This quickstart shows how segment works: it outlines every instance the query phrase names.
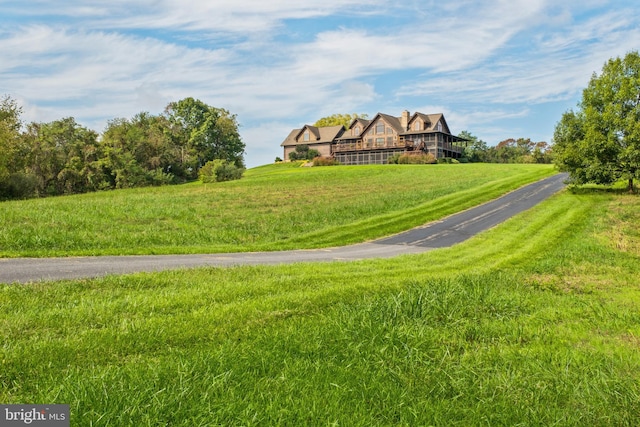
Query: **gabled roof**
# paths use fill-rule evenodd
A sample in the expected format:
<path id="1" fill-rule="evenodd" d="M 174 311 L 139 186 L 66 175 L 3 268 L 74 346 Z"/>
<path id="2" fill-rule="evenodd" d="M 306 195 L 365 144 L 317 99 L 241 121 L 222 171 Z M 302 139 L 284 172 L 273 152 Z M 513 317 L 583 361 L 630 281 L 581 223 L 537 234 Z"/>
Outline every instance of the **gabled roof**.
<path id="1" fill-rule="evenodd" d="M 404 130 L 401 124 L 401 119 L 397 117 L 381 113 L 377 114 L 382 118 L 398 133 L 402 133 Z"/>
<path id="2" fill-rule="evenodd" d="M 309 144 L 330 143 L 340 136 L 345 129 L 342 125 L 326 127 L 318 127 L 306 125 L 300 129 L 294 129 L 281 144 L 281 146 L 287 146 Z M 298 142 L 297 140 L 306 129 L 308 129 L 310 133 L 310 141 L 302 141 Z"/>
<path id="3" fill-rule="evenodd" d="M 408 125 L 409 123 L 409 129 L 411 129 L 410 123 L 411 124 L 414 120 L 416 118 L 421 118 L 424 122 L 428 124 L 429 126 L 427 129 L 433 126 L 433 122 L 431 118 L 432 117 L 437 115 L 432 114 L 432 115 L 423 114 L 423 113 L 416 112 L 409 120 Z"/>
<path id="4" fill-rule="evenodd" d="M 348 129 L 352 129 L 355 124 L 359 122 L 363 127 L 364 128 L 368 126 L 370 124 L 371 120 L 360 118 L 355 118 L 351 123 Z"/>
<path id="5" fill-rule="evenodd" d="M 293 129 L 285 139 L 280 145 L 282 146 L 286 146 L 297 145 L 296 138 L 296 136 L 300 133 L 301 129 Z"/>
<path id="6" fill-rule="evenodd" d="M 298 134 L 296 138 L 300 136 L 305 129 L 308 129 L 313 137 L 315 137 L 315 141 L 320 140 L 321 137 L 320 132 L 318 127 L 307 125 L 305 125 L 301 130 L 299 136 Z"/>
<path id="7" fill-rule="evenodd" d="M 360 134 L 361 135 L 355 136 L 354 136 L 349 133 L 345 132 L 337 139 L 343 140 L 354 139 L 358 139 L 362 137 L 362 132 L 368 127 L 371 122 L 371 120 L 360 118 L 356 118 L 354 119 L 353 119 L 347 130 L 351 130 L 358 122 L 362 127 L 363 129 Z"/>
<path id="8" fill-rule="evenodd" d="M 381 118 L 398 133 L 402 133 L 405 131 L 401 125 L 400 118 L 385 114 L 381 113 L 377 113 L 372 120 L 370 120 L 369 124 L 363 129 L 362 134 L 365 134 L 378 119 Z"/>
<path id="9" fill-rule="evenodd" d="M 409 120 L 409 129 L 405 133 L 412 133 L 437 132 L 437 126 L 438 122 L 441 122 L 443 127 L 441 132 L 449 134 L 451 133 L 447 123 L 442 113 L 432 114 L 425 114 L 416 112 Z M 421 118 L 428 126 L 425 130 L 413 131 L 411 125 L 417 117 Z"/>

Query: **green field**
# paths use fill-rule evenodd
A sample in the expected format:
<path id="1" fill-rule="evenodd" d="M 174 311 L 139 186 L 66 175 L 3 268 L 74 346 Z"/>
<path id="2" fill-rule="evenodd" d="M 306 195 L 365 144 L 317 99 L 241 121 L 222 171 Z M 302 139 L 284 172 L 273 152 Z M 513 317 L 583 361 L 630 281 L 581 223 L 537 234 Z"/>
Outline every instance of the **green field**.
<path id="1" fill-rule="evenodd" d="M 589 189 L 574 193 L 566 191 L 488 231 L 451 248 L 392 259 L 344 263 L 201 269 L 109 277 L 99 279 L 0 287 L 0 403 L 70 403 L 73 425 L 111 426 L 312 425 L 370 426 L 375 425 L 634 426 L 640 424 L 640 233 L 640 198 L 626 194 Z M 268 181 L 271 173 L 254 174 L 246 182 Z M 145 191 L 128 193 L 144 198 Z M 392 197 L 375 191 L 375 197 Z"/>
<path id="2" fill-rule="evenodd" d="M 251 169 L 241 181 L 208 184 L 192 183 L 187 185 L 112 191 L 73 196 L 0 203 L 0 257 L 193 253 L 210 253 L 326 247 L 364 241 L 404 230 L 489 200 L 526 183 L 551 175 L 555 171 L 548 165 L 418 165 L 396 165 L 329 168 L 303 168 L 282 164 Z"/>

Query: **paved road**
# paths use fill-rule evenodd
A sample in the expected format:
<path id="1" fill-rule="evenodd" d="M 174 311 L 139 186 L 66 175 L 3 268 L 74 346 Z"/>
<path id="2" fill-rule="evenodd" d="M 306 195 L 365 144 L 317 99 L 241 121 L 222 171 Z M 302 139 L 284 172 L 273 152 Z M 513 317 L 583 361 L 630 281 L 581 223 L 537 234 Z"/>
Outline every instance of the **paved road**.
<path id="1" fill-rule="evenodd" d="M 274 252 L 213 254 L 193 255 L 126 256 L 52 258 L 30 258 L 0 259 L 0 283 L 26 283 L 43 280 L 76 279 L 137 272 L 147 272 L 204 266 L 224 266 L 270 264 L 284 264 L 302 262 L 317 262 L 348 261 L 375 258 L 387 258 L 405 254 L 414 254 L 459 243 L 480 232 L 492 227 L 540 202 L 563 188 L 566 174 L 557 175 L 523 187 L 493 201 L 448 217 L 405 232 L 371 242 L 342 247 L 311 250 L 299 250 Z"/>

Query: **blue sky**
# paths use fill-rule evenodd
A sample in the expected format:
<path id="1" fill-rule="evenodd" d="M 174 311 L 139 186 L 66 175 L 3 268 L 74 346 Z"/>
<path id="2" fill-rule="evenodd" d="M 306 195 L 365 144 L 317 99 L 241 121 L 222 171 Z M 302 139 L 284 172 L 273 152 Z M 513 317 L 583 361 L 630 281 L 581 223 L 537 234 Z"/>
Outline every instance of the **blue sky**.
<path id="1" fill-rule="evenodd" d="M 576 105 L 593 72 L 599 72 L 607 59 L 640 49 L 640 7 L 636 1 L 566 0 L 472 0 L 430 1 L 406 0 L 395 2 L 376 0 L 143 0 L 64 0 L 0 0 L 0 95 L 7 94 L 23 105 L 25 121 L 47 122 L 69 116 L 100 133 L 111 118 L 130 117 L 144 110 L 158 115 L 168 103 L 190 96 L 237 114 L 249 167 L 269 163 L 283 154 L 279 145 L 291 130 L 333 113 L 399 114 L 404 110 L 444 114 L 453 133 L 467 130 L 492 145 L 506 138 L 528 137 L 535 141 L 551 141 L 553 130 L 562 113 Z"/>

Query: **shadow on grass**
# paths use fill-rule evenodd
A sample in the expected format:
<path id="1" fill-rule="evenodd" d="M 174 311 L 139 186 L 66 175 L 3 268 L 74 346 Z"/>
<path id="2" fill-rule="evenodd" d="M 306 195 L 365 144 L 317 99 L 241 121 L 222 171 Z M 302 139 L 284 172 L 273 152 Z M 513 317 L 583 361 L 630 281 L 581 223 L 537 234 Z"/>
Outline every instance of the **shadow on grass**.
<path id="1" fill-rule="evenodd" d="M 627 187 L 623 187 L 616 185 L 609 186 L 595 185 L 581 185 L 583 186 L 569 184 L 567 187 L 568 191 L 574 194 L 580 195 L 599 194 L 629 195 L 638 195 L 638 188 L 634 186 L 633 192 L 630 192 Z"/>

